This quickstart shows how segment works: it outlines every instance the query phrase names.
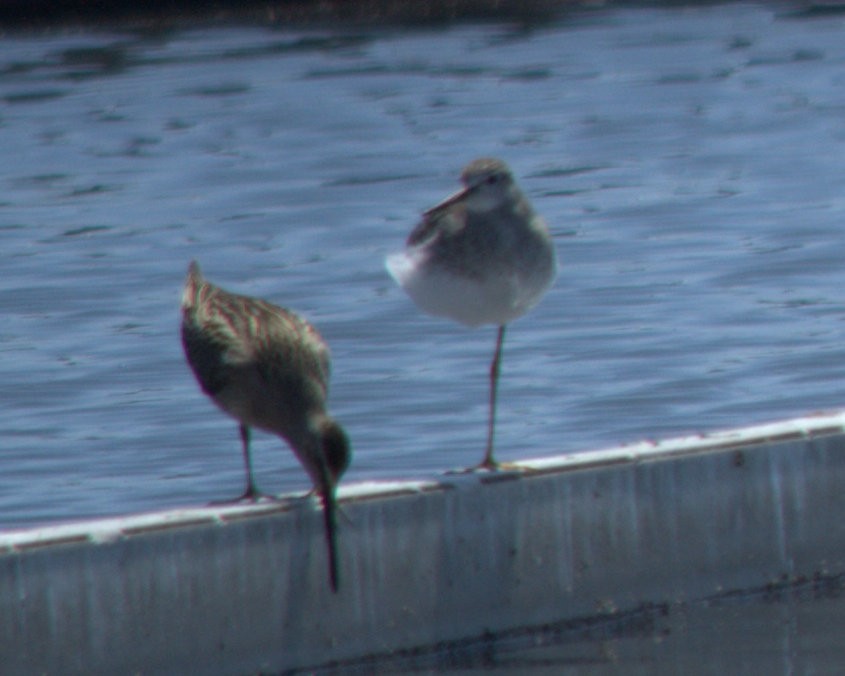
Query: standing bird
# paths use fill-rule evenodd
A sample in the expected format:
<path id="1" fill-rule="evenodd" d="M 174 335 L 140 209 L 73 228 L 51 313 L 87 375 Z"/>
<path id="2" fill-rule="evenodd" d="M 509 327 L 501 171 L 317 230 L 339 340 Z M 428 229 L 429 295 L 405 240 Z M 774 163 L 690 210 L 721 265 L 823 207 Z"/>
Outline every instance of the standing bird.
<path id="1" fill-rule="evenodd" d="M 493 445 L 498 381 L 506 324 L 531 309 L 552 284 L 557 274 L 556 253 L 547 227 L 516 184 L 507 165 L 499 159 L 481 158 L 471 162 L 461 173 L 463 189 L 423 213 L 422 219 L 408 237 L 405 250 L 386 257 L 386 266 L 390 274 L 420 308 L 430 314 L 447 317 L 472 327 L 490 323 L 498 326 L 497 342 L 490 370 L 489 412 L 485 455 L 478 467 L 493 470 L 501 467 L 494 457 Z"/>
<path id="2" fill-rule="evenodd" d="M 326 413 L 326 401 L 330 371 L 330 354 L 326 343 L 311 325 L 294 313 L 263 300 L 231 293 L 206 281 L 197 263 L 191 262 L 182 298 L 182 341 L 187 360 L 203 391 L 223 410 L 239 422 L 246 476 L 246 491 L 234 501 L 254 501 L 261 497 L 253 478 L 250 451 L 250 428 L 255 427 L 280 436 L 287 442 L 308 473 L 323 505 L 331 587 L 337 592 L 338 578 L 336 527 L 336 485 L 349 464 L 351 455 L 348 439 L 342 427 Z"/>

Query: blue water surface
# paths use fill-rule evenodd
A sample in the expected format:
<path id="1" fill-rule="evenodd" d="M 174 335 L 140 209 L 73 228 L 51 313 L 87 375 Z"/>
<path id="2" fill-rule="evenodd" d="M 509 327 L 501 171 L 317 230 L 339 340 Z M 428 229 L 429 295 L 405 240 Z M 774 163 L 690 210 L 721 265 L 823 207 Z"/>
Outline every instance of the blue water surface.
<path id="1" fill-rule="evenodd" d="M 566 14 L 543 26 L 490 22 L 436 27 L 310 29 L 234 27 L 152 32 L 123 30 L 5 35 L 0 43 L 0 242 L 0 455 L 0 524 L 5 527 L 198 504 L 240 493 L 242 470 L 236 425 L 201 394 L 184 362 L 178 335 L 180 290 L 188 261 L 197 258 L 212 281 L 298 310 L 316 324 L 333 348 L 332 410 L 352 436 L 355 457 L 346 480 L 420 477 L 481 460 L 494 329 L 471 330 L 421 314 L 383 270 L 383 256 L 399 248 L 421 212 L 454 189 L 462 165 L 481 154 L 504 157 L 550 226 L 562 265 L 557 283 L 538 306 L 509 330 L 500 393 L 498 456 L 506 460 L 577 452 L 637 440 L 695 433 L 794 416 L 845 404 L 843 260 L 845 249 L 845 17 L 799 15 L 781 6 L 740 4 L 709 7 L 608 9 Z M 257 433 L 255 451 L 259 484 L 267 491 L 304 490 L 310 486 L 301 466 L 278 439 Z"/>

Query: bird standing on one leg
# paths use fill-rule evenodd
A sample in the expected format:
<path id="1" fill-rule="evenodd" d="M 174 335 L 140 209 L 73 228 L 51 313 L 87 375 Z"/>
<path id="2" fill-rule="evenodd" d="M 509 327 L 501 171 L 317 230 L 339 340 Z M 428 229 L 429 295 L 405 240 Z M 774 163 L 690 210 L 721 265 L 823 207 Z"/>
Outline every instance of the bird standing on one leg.
<path id="1" fill-rule="evenodd" d="M 499 374 L 506 324 L 532 308 L 552 284 L 557 274 L 557 258 L 551 237 L 545 224 L 518 187 L 505 163 L 495 158 L 481 158 L 470 163 L 462 172 L 463 189 L 427 211 L 408 237 L 406 250 L 387 256 L 386 265 L 391 275 L 421 309 L 431 314 L 447 317 L 472 327 L 490 323 L 498 326 L 496 347 L 490 370 L 490 387 L 486 450 L 479 468 L 495 469 L 500 466 L 494 458 L 493 446 Z"/>
<path id="2" fill-rule="evenodd" d="M 238 420 L 246 472 L 246 491 L 237 500 L 257 500 L 261 495 L 253 480 L 250 451 L 250 428 L 255 427 L 280 436 L 288 443 L 308 473 L 323 504 L 331 586 L 337 591 L 338 575 L 336 528 L 336 485 L 350 462 L 351 454 L 347 437 L 342 427 L 326 413 L 326 402 L 330 371 L 330 354 L 326 343 L 311 325 L 294 313 L 263 300 L 227 292 L 204 279 L 196 262 L 191 262 L 182 298 L 182 340 L 186 358 L 202 389 L 222 410 Z"/>

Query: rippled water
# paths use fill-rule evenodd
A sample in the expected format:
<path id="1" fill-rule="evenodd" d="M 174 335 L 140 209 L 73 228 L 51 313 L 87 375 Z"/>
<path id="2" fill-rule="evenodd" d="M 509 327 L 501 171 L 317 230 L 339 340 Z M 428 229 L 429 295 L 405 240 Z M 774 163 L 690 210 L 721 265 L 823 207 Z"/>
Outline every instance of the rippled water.
<path id="1" fill-rule="evenodd" d="M 314 321 L 334 348 L 333 411 L 349 430 L 356 454 L 348 479 L 418 476 L 478 461 L 483 447 L 487 370 L 495 333 L 490 328 L 473 331 L 421 314 L 385 274 L 382 257 L 400 246 L 421 211 L 454 189 L 461 166 L 480 154 L 506 158 L 552 229 L 563 268 L 556 285 L 532 313 L 512 325 L 505 352 L 497 451 L 502 459 L 532 457 L 781 418 L 845 404 L 843 328 L 845 18 L 812 18 L 773 8 L 741 4 L 706 8 L 622 9 L 576 13 L 539 27 L 493 22 L 416 30 L 363 28 L 303 31 L 263 28 L 13 35 L 0 41 L 0 146 L 2 150 L 0 325 L 0 517 L 4 526 L 200 503 L 239 493 L 242 477 L 236 426 L 201 394 L 183 361 L 178 335 L 178 300 L 187 262 L 196 257 L 212 281 L 295 308 Z M 260 485 L 276 492 L 308 487 L 304 472 L 278 440 L 259 434 L 255 444 Z"/>

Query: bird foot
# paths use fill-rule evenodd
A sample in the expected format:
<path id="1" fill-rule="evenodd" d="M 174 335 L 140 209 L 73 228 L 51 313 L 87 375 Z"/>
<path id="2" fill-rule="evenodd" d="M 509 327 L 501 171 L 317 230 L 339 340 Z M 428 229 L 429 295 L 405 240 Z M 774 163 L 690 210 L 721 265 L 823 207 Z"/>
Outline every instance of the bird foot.
<path id="1" fill-rule="evenodd" d="M 482 472 L 531 472 L 530 468 L 514 463 L 504 462 L 500 462 L 493 460 L 485 460 L 477 465 L 466 468 L 461 468 L 447 471 L 446 474 L 451 475 L 468 474 Z"/>
<path id="2" fill-rule="evenodd" d="M 229 499 L 211 501 L 208 506 L 219 506 L 232 505 L 244 503 L 257 503 L 263 501 L 275 501 L 279 500 L 276 496 L 262 492 L 252 486 L 246 490 L 243 494 L 235 498 Z"/>
<path id="3" fill-rule="evenodd" d="M 354 523 L 345 511 L 340 504 L 336 504 L 336 513 L 341 517 L 346 524 L 351 525 Z M 313 488 L 301 497 L 303 501 L 313 498 L 317 500 L 323 500 L 316 488 Z"/>

